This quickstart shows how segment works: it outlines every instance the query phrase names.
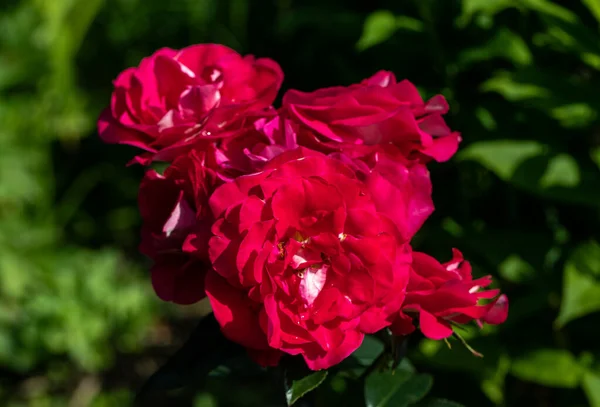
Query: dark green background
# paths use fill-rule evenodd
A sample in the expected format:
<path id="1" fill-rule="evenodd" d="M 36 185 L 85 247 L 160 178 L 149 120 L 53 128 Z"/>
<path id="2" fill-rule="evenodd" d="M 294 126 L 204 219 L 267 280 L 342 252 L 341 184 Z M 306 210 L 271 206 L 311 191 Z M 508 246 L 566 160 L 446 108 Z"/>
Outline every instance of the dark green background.
<path id="1" fill-rule="evenodd" d="M 221 42 L 241 52 L 272 58 L 280 63 L 286 75 L 284 87 L 305 90 L 356 82 L 383 68 L 415 83 L 426 97 L 442 92 L 450 102 L 449 124 L 464 135 L 459 154 L 448 163 L 431 165 L 436 211 L 414 242 L 415 247 L 447 261 L 452 247 L 461 248 L 479 275 L 491 273 L 510 298 L 511 312 L 505 326 L 466 333 L 471 345 L 486 355 L 476 359 L 455 341 L 450 352 L 444 343 L 412 338 L 408 355 L 419 370 L 435 375 L 433 393 L 471 406 L 600 406 L 600 215 L 600 0 L 547 1 L 543 0 L 278 0 L 4 0 L 0 8 L 0 404 L 8 406 L 127 406 L 131 393 L 185 338 L 207 306 L 178 307 L 160 303 L 150 290 L 147 261 L 137 254 L 139 220 L 135 199 L 142 168 L 124 166 L 135 151 L 127 147 L 102 145 L 95 133 L 95 118 L 109 100 L 112 81 L 118 73 L 163 46 L 178 48 L 200 42 Z M 252 405 L 252 394 L 265 391 L 255 387 L 240 389 L 238 405 Z M 196 406 L 215 406 L 220 395 L 198 397 Z M 212 387 L 215 393 L 231 392 L 233 385 Z"/>

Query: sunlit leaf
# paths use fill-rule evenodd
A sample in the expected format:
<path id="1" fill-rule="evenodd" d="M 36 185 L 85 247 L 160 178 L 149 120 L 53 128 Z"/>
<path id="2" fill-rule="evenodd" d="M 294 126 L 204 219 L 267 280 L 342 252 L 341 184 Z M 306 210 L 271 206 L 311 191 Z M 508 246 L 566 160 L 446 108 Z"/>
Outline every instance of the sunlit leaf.
<path id="1" fill-rule="evenodd" d="M 547 188 L 555 186 L 570 187 L 574 187 L 578 185 L 581 179 L 579 167 L 577 163 L 573 157 L 567 154 L 560 154 L 551 158 L 545 171 L 539 182 L 540 187 Z"/>
<path id="2" fill-rule="evenodd" d="M 534 279 L 537 271 L 525 260 L 516 254 L 513 254 L 508 257 L 500 264 L 499 269 L 500 274 L 505 280 L 517 283 L 522 283 L 530 281 Z"/>
<path id="3" fill-rule="evenodd" d="M 381 10 L 371 13 L 365 20 L 362 34 L 355 47 L 360 51 L 366 50 L 387 40 L 399 29 L 404 29 L 417 32 L 423 30 L 423 23 L 416 19 L 406 16 L 395 16 L 392 12 L 385 10 Z"/>
<path id="4" fill-rule="evenodd" d="M 505 181 L 534 194 L 560 201 L 592 206 L 600 206 L 600 178 L 588 169 L 584 172 L 573 157 L 565 153 L 557 154 L 550 154 L 550 148 L 536 141 L 514 140 L 494 140 L 477 142 L 470 145 L 457 154 L 458 160 L 469 160 L 476 161 Z"/>
<path id="5" fill-rule="evenodd" d="M 522 0 L 522 5 L 528 8 L 539 12 L 544 14 L 548 16 L 552 16 L 562 21 L 570 22 L 574 22 L 578 20 L 576 14 L 572 12 L 568 9 L 557 4 L 553 1 L 549 0 Z"/>
<path id="6" fill-rule="evenodd" d="M 599 23 L 600 21 L 600 0 L 582 0 L 582 3 L 587 7 Z"/>
<path id="7" fill-rule="evenodd" d="M 569 388 L 576 388 L 580 383 L 581 377 L 583 373 L 581 367 L 575 357 L 568 350 L 550 349 L 536 349 L 514 360 L 511 367 L 511 374 L 522 380 L 531 382 L 550 387 Z"/>
<path id="8" fill-rule="evenodd" d="M 420 32 L 424 31 L 424 26 L 423 22 L 417 19 L 411 17 L 405 16 L 396 16 L 396 24 L 397 28 L 409 31 Z"/>
<path id="9" fill-rule="evenodd" d="M 376 11 L 370 14 L 365 21 L 362 34 L 356 45 L 357 49 L 361 51 L 383 42 L 392 36 L 397 29 L 396 18 L 392 12 L 384 10 Z"/>
<path id="10" fill-rule="evenodd" d="M 532 65 L 514 72 L 501 71 L 481 85 L 481 90 L 485 92 L 495 92 L 501 94 L 506 100 L 524 103 L 529 108 L 536 108 L 548 113 L 555 114 L 560 119 L 565 110 L 573 110 L 581 117 L 585 118 L 588 111 L 600 109 L 600 104 L 594 90 L 595 82 L 590 82 L 583 86 L 574 77 L 566 77 L 562 72 L 551 69 L 540 70 Z M 583 105 L 586 105 L 583 112 L 581 112 Z"/>
<path id="11" fill-rule="evenodd" d="M 600 246 L 596 241 L 591 241 L 580 246 L 574 251 L 566 263 L 563 278 L 563 297 L 558 318 L 554 323 L 560 327 L 575 319 L 579 318 L 593 312 L 600 311 Z"/>
<path id="12" fill-rule="evenodd" d="M 532 57 L 531 53 L 527 45 L 521 37 L 513 32 L 505 28 L 501 28 L 496 33 L 491 40 L 481 47 L 469 49 L 462 52 L 459 57 L 459 63 L 464 66 L 475 62 L 489 60 L 495 58 L 503 58 L 508 60 L 517 65 L 527 65 L 531 63 Z"/>
<path id="13" fill-rule="evenodd" d="M 73 3 L 69 11 L 65 22 L 71 37 L 71 52 L 76 52 L 79 48 L 91 24 L 101 9 L 105 1 L 106 0 L 79 0 L 71 3 Z"/>
<path id="14" fill-rule="evenodd" d="M 563 127 L 568 128 L 584 128 L 593 122 L 597 116 L 596 110 L 586 103 L 570 103 L 570 104 L 559 106 L 551 110 L 551 115 L 560 122 Z M 600 59 L 598 63 L 600 65 Z"/>
<path id="15" fill-rule="evenodd" d="M 476 160 L 504 180 L 508 180 L 513 176 L 519 165 L 528 159 L 540 155 L 546 151 L 546 147 L 540 143 L 535 141 L 509 140 L 500 140 L 496 141 L 485 141 L 474 143 L 470 145 L 459 153 L 458 158 L 465 160 Z"/>
<path id="16" fill-rule="evenodd" d="M 502 73 L 488 80 L 482 84 L 481 88 L 483 92 L 493 91 L 499 93 L 510 101 L 517 101 L 533 99 L 541 99 L 549 97 L 551 93 L 548 89 L 539 85 L 530 83 L 522 83 L 514 80 L 514 76 L 512 74 Z"/>
<path id="17" fill-rule="evenodd" d="M 593 371 L 589 370 L 584 373 L 582 381 L 582 387 L 587 397 L 591 407 L 600 407 L 600 375 Z"/>

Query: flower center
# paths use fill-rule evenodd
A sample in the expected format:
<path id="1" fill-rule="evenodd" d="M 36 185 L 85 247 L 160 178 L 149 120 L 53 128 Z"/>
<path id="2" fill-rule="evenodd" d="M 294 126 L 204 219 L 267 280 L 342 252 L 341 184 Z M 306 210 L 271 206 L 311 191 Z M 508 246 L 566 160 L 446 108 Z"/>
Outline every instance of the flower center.
<path id="1" fill-rule="evenodd" d="M 302 299 L 305 307 L 310 307 L 316 299 L 325 286 L 328 273 L 331 267 L 331 260 L 329 255 L 320 248 L 314 244 L 310 245 L 312 241 L 311 237 L 305 237 L 301 232 L 297 231 L 291 237 L 291 239 L 282 240 L 277 245 L 278 256 L 280 260 L 284 260 L 287 256 L 291 255 L 290 261 L 288 266 L 294 282 L 293 284 L 298 284 L 298 293 Z M 340 233 L 337 237 L 341 243 L 348 237 L 345 233 Z"/>

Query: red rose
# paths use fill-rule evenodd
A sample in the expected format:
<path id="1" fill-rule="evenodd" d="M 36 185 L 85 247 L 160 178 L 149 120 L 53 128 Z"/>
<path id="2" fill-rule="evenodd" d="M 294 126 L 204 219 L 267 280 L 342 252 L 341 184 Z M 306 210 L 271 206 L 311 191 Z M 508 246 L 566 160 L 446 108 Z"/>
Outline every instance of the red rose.
<path id="1" fill-rule="evenodd" d="M 172 163 L 162 175 L 153 170 L 147 171 L 141 183 L 138 198 L 140 211 L 143 221 L 140 251 L 155 261 L 152 270 L 152 283 L 157 294 L 161 299 L 182 304 L 194 303 L 204 297 L 204 280 L 206 268 L 210 267 L 208 259 L 208 241 L 213 220 L 208 204 L 208 197 L 221 182 L 213 171 L 204 167 L 202 156 L 192 151 L 187 155 L 181 156 Z"/>
<path id="2" fill-rule="evenodd" d="M 209 252 L 214 271 L 209 272 L 206 279 L 206 291 L 216 316 L 226 337 L 249 348 L 252 356 L 262 363 L 277 362 L 273 357 L 273 348 L 294 355 L 301 354 L 311 369 L 322 369 L 337 364 L 359 347 L 365 333 L 373 333 L 390 325 L 391 317 L 398 313 L 407 281 L 411 247 L 398 241 L 395 226 L 387 217 L 377 211 L 367 187 L 355 177 L 354 171 L 337 160 L 316 153 L 299 159 L 300 150 L 285 153 L 272 160 L 262 172 L 239 178 L 218 188 L 209 200 L 215 219 Z"/>
<path id="3" fill-rule="evenodd" d="M 232 136 L 215 142 L 208 150 L 212 158 L 208 165 L 217 169 L 219 175 L 225 179 L 230 180 L 238 176 L 252 173 L 262 170 L 269 161 L 283 152 L 297 148 L 295 127 L 293 122 L 275 114 L 258 118 L 249 126 Z"/>
<path id="4" fill-rule="evenodd" d="M 396 225 L 403 240 L 407 241 L 411 239 L 435 209 L 431 198 L 432 188 L 429 172 L 424 164 L 416 160 L 407 160 L 399 150 L 393 146 L 370 148 L 358 147 L 343 150 L 347 153 L 332 153 L 331 156 L 341 160 L 355 170 L 357 177 L 365 183 L 379 212 L 386 214 Z"/>
<path id="5" fill-rule="evenodd" d="M 295 90 L 288 91 L 283 97 L 283 106 L 295 120 L 302 124 L 307 131 L 301 133 L 300 144 L 323 151 L 331 151 L 350 146 L 371 146 L 379 144 L 392 144 L 399 148 L 406 157 L 416 152 L 439 161 L 447 161 L 456 151 L 460 138 L 458 133 L 451 132 L 442 117 L 448 110 L 448 106 L 443 96 L 437 95 L 425 103 L 412 83 L 406 80 L 397 83 L 395 77 L 391 72 L 381 71 L 370 78 L 348 87 L 334 87 L 321 89 L 308 93 Z"/>
<path id="6" fill-rule="evenodd" d="M 142 148 L 150 153 L 137 158 L 137 162 L 146 163 L 153 160 L 171 161 L 189 145 L 225 136 L 232 123 L 240 121 L 244 113 L 269 107 L 275 98 L 283 79 L 283 74 L 278 64 L 270 59 L 255 59 L 251 56 L 243 57 L 231 49 L 218 44 L 201 44 L 188 47 L 178 51 L 166 47 L 142 60 L 139 66 L 123 71 L 114 82 L 115 89 L 112 96 L 110 108 L 106 109 L 99 118 L 98 127 L 100 136 L 105 142 L 127 144 Z"/>
<path id="7" fill-rule="evenodd" d="M 480 288 L 486 287 L 492 283 L 490 275 L 476 280 L 472 279 L 470 264 L 464 260 L 462 255 L 456 248 L 453 252 L 453 258 L 449 263 L 441 264 L 430 256 L 423 253 L 414 252 L 412 268 L 404 302 L 401 313 L 392 326 L 392 331 L 398 335 L 407 335 L 415 329 L 412 323 L 412 316 L 418 314 L 419 327 L 425 336 L 432 339 L 442 339 L 451 336 L 453 332 L 451 323 L 462 324 L 475 320 L 479 323 L 500 324 L 506 320 L 508 312 L 508 298 L 504 295 L 498 296 L 499 290 L 480 291 Z M 486 304 L 479 303 L 481 299 L 494 299 Z"/>

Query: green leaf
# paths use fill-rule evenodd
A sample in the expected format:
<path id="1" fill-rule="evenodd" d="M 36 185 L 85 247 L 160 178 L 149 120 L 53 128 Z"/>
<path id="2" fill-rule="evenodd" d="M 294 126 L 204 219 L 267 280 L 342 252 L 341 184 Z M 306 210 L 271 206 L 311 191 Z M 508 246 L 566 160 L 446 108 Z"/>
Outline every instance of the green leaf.
<path id="1" fill-rule="evenodd" d="M 397 407 L 407 406 L 417 402 L 427 395 L 431 388 L 433 383 L 433 377 L 427 374 L 416 374 L 403 385 L 401 391 L 397 392 L 391 400 L 390 406 Z"/>
<path id="2" fill-rule="evenodd" d="M 423 31 L 423 23 L 419 20 L 406 16 L 400 16 L 396 17 L 393 13 L 387 10 L 378 10 L 368 15 L 365 21 L 362 34 L 356 45 L 357 50 L 363 51 L 387 40 L 399 29 L 403 29 L 418 32 Z"/>
<path id="3" fill-rule="evenodd" d="M 580 246 L 575 250 L 565 264 L 565 268 L 563 280 L 563 298 L 561 304 L 559 315 L 555 323 L 557 327 L 561 327 L 573 320 L 594 312 L 600 311 L 600 246 L 596 241 L 591 241 Z"/>
<path id="4" fill-rule="evenodd" d="M 221 332 L 219 325 L 212 313 L 202 319 L 186 343 L 156 372 L 148 379 L 136 396 L 136 405 L 145 405 L 151 401 L 155 402 L 157 398 L 171 405 L 173 401 L 187 392 L 193 394 L 202 389 L 201 385 L 210 372 L 225 361 L 243 353 L 243 348 L 225 338 Z"/>
<path id="5" fill-rule="evenodd" d="M 493 131 L 497 128 L 497 124 L 492 113 L 488 110 L 480 106 L 475 109 L 475 114 L 477 118 L 485 129 L 489 131 Z"/>
<path id="6" fill-rule="evenodd" d="M 485 141 L 473 143 L 460 152 L 457 158 L 463 160 L 472 160 L 477 161 L 504 180 L 509 180 L 515 173 L 520 164 L 524 162 L 528 159 L 543 154 L 547 148 L 539 142 L 533 141 L 511 140 L 495 140 L 493 141 Z"/>
<path id="7" fill-rule="evenodd" d="M 514 0 L 462 0 L 462 13 L 457 20 L 457 25 L 461 28 L 466 26 L 470 22 L 474 15 L 479 14 L 489 18 L 506 9 L 514 7 Z"/>
<path id="8" fill-rule="evenodd" d="M 514 140 L 495 140 L 477 142 L 470 145 L 457 155 L 458 160 L 468 160 L 477 161 L 489 170 L 493 172 L 501 179 L 529 192 L 548 198 L 568 203 L 595 206 L 600 206 L 600 178 L 589 168 L 580 168 L 579 163 L 571 156 L 564 153 L 552 154 L 550 147 L 534 141 Z"/>
<path id="9" fill-rule="evenodd" d="M 576 15 L 568 9 L 563 7 L 556 4 L 552 1 L 544 0 L 524 0 L 523 5 L 528 8 L 544 14 L 550 16 L 560 19 L 562 21 L 573 22 L 578 20 Z"/>
<path id="10" fill-rule="evenodd" d="M 494 58 L 503 58 L 508 60 L 517 65 L 527 65 L 531 63 L 532 57 L 530 50 L 524 40 L 517 34 L 505 28 L 500 28 L 491 40 L 481 47 L 468 49 L 462 52 L 459 56 L 459 61 L 460 65 L 465 66 L 475 62 L 490 60 Z"/>
<path id="11" fill-rule="evenodd" d="M 547 42 L 560 47 L 562 52 L 573 53 L 580 56 L 582 60 L 593 68 L 599 69 L 600 45 L 597 40 L 597 30 L 592 30 L 585 25 L 577 16 L 569 10 L 556 4 L 548 3 L 537 0 L 527 0 L 528 7 L 537 11 L 542 19 L 546 24 L 548 28 L 546 34 L 536 37 L 541 37 L 543 42 Z M 591 0 L 588 5 L 593 7 L 592 12 L 598 12 L 598 0 Z"/>
<path id="12" fill-rule="evenodd" d="M 432 398 L 424 401 L 416 405 L 416 407 L 465 407 L 459 403 L 439 398 Z"/>
<path id="13" fill-rule="evenodd" d="M 597 112 L 593 107 L 585 103 L 571 103 L 563 105 L 550 109 L 551 116 L 560 122 L 562 127 L 569 128 L 585 128 L 597 118 Z"/>
<path id="14" fill-rule="evenodd" d="M 429 391 L 432 384 L 432 379 L 430 375 L 424 374 L 413 374 L 405 369 L 385 372 L 375 372 L 369 375 L 365 382 L 365 399 L 367 407 L 402 407 L 420 401 Z"/>
<path id="15" fill-rule="evenodd" d="M 372 13 L 366 18 L 363 28 L 362 34 L 356 45 L 358 50 L 362 51 L 383 42 L 392 36 L 397 29 L 396 18 L 390 11 L 384 10 L 380 10 Z"/>
<path id="16" fill-rule="evenodd" d="M 288 406 L 291 406 L 308 393 L 316 389 L 326 378 L 328 374 L 327 370 L 313 371 L 308 370 L 304 364 L 302 368 L 296 365 L 292 366 L 288 364 L 285 371 L 285 376 L 286 398 Z"/>
<path id="17" fill-rule="evenodd" d="M 598 167 L 600 170 L 600 147 L 593 148 L 590 152 L 591 157 Z"/>
<path id="18" fill-rule="evenodd" d="M 194 402 L 194 407 L 217 407 L 218 405 L 216 401 L 212 395 L 208 393 L 201 393 L 195 397 Z"/>
<path id="19" fill-rule="evenodd" d="M 600 407 L 600 375 L 597 373 L 589 370 L 584 373 L 582 381 L 582 387 L 587 397 L 591 407 Z"/>
<path id="20" fill-rule="evenodd" d="M 590 123 L 595 117 L 595 113 L 600 107 L 597 97 L 593 90 L 597 86 L 595 80 L 591 79 L 584 85 L 573 76 L 565 76 L 562 72 L 549 68 L 541 71 L 532 65 L 514 72 L 500 71 L 494 76 L 482 84 L 480 88 L 485 92 L 495 92 L 500 94 L 506 99 L 510 101 L 526 103 L 526 107 L 538 109 L 560 121 L 562 125 L 573 127 L 580 127 Z M 568 117 L 575 114 L 574 118 Z"/>
<path id="21" fill-rule="evenodd" d="M 582 0 L 582 2 L 590 11 L 598 22 L 600 22 L 600 0 Z"/>
<path id="22" fill-rule="evenodd" d="M 554 186 L 567 187 L 576 187 L 581 182 L 581 177 L 579 167 L 575 159 L 571 156 L 567 154 L 560 154 L 551 158 L 545 171 L 539 183 L 540 187 L 545 188 L 549 188 Z"/>
<path id="23" fill-rule="evenodd" d="M 580 383 L 582 373 L 582 369 L 579 363 L 571 353 L 565 350 L 553 349 L 538 349 L 524 355 L 514 360 L 510 371 L 512 375 L 522 380 L 539 384 L 550 387 L 567 388 L 576 388 Z"/>
<path id="24" fill-rule="evenodd" d="M 531 281 L 535 279 L 536 273 L 535 269 L 526 261 L 517 254 L 512 254 L 499 265 L 499 273 L 505 280 L 516 283 L 520 283 L 520 284 Z"/>
<path id="25" fill-rule="evenodd" d="M 500 94 L 509 101 L 519 101 L 535 99 L 545 99 L 551 97 L 551 92 L 545 87 L 535 83 L 525 83 L 517 79 L 515 75 L 503 72 L 488 80 L 481 85 L 481 90 L 485 92 L 496 92 Z"/>
<path id="26" fill-rule="evenodd" d="M 361 345 L 357 350 L 353 352 L 352 357 L 357 360 L 360 364 L 365 365 L 369 365 L 384 351 L 384 346 L 382 342 L 374 337 L 369 335 L 366 335 Z"/>
<path id="27" fill-rule="evenodd" d="M 424 26 L 423 22 L 417 19 L 406 16 L 396 16 L 396 24 L 398 29 L 408 30 L 409 31 L 420 32 L 424 31 Z"/>

